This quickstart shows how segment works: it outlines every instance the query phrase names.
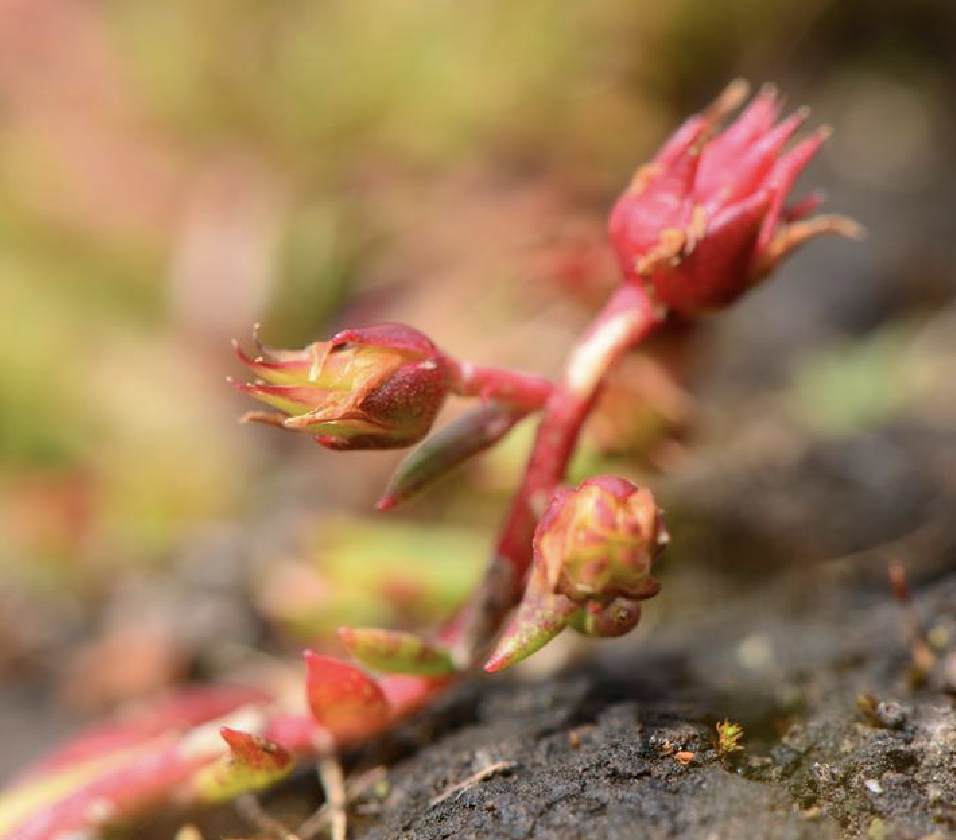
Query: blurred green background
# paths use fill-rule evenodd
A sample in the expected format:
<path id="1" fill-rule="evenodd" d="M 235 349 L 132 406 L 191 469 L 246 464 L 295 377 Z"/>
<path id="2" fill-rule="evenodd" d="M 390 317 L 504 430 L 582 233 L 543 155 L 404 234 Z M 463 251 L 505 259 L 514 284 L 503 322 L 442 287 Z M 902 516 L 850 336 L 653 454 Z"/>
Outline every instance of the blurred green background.
<path id="1" fill-rule="evenodd" d="M 294 437 L 235 424 L 247 405 L 223 381 L 239 372 L 228 345 L 260 319 L 269 344 L 298 346 L 348 323 L 406 319 L 459 356 L 555 372 L 568 341 L 614 279 L 601 238 L 605 212 L 632 172 L 677 123 L 737 76 L 778 83 L 793 106 L 806 102 L 837 131 L 806 179 L 829 189 L 831 209 L 857 216 L 871 230 L 868 244 L 816 243 L 716 328 L 720 352 L 698 377 L 704 421 L 730 426 L 743 393 L 771 393 L 784 414 L 808 435 L 839 436 L 885 424 L 915 404 L 940 429 L 953 423 L 955 399 L 940 375 L 952 361 L 954 161 L 956 82 L 956 6 L 949 0 L 676 0 L 669 2 L 498 0 L 467 4 L 424 0 L 229 0 L 6 0 L 0 14 L 0 671 L 54 670 L 80 708 L 105 705 L 196 671 L 194 651 L 212 636 L 257 643 L 263 617 L 301 628 L 275 580 L 302 581 L 274 557 L 299 551 L 298 535 L 320 511 L 368 511 L 396 459 L 392 454 L 335 455 Z M 430 549 L 437 565 L 458 563 L 463 573 L 410 611 L 416 621 L 448 607 L 467 589 L 524 454 L 527 429 L 448 492 L 412 505 L 409 520 L 441 517 L 456 532 Z M 146 627 L 158 599 L 157 632 L 134 651 L 159 663 L 137 683 L 80 691 L 59 645 L 90 635 L 101 640 L 135 614 Z M 637 430 L 595 429 L 586 459 L 633 431 L 632 462 L 653 437 L 688 422 L 687 394 L 665 382 L 639 398 L 662 407 Z M 198 590 L 206 594 L 187 610 L 198 626 L 169 642 L 171 618 Z M 214 593 L 228 615 L 247 598 L 254 615 L 231 624 L 209 610 Z M 652 461 L 656 470 L 677 461 L 673 446 Z"/>

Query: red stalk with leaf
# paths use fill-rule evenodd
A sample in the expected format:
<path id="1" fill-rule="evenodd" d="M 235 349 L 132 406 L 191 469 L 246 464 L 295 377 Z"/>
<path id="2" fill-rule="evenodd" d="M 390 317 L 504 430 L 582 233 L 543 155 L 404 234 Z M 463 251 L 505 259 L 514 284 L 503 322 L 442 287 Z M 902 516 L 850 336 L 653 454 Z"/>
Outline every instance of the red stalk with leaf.
<path id="1" fill-rule="evenodd" d="M 650 566 L 668 542 L 661 513 L 650 492 L 616 477 L 595 477 L 573 490 L 561 486 L 578 438 L 608 373 L 618 359 L 655 330 L 723 308 L 766 277 L 790 252 L 823 233 L 857 238 L 862 230 L 846 217 L 811 214 L 820 202 L 818 194 L 787 204 L 791 185 L 827 136 L 821 130 L 783 150 L 806 117 L 804 109 L 778 123 L 780 105 L 773 89 L 762 90 L 732 124 L 720 132 L 720 122 L 746 98 L 746 85 L 735 81 L 704 113 L 691 117 L 637 173 L 610 213 L 609 234 L 624 280 L 572 349 L 560 381 L 457 361 L 412 327 L 390 324 L 347 331 L 298 351 L 271 350 L 258 343 L 254 356 L 236 351 L 258 380 L 236 386 L 277 411 L 248 413 L 244 419 L 313 435 L 321 445 L 338 450 L 417 447 L 398 468 L 377 507 L 391 510 L 467 459 L 499 442 L 522 417 L 541 411 L 535 443 L 485 576 L 462 611 L 429 637 L 369 628 L 343 628 L 339 635 L 352 656 L 380 677 L 346 661 L 307 652 L 304 699 L 239 690 L 202 691 L 134 720 L 90 734 L 39 765 L 0 798 L 1 840 L 46 840 L 120 821 L 164 800 L 212 802 L 266 786 L 288 774 L 297 759 L 312 758 L 369 739 L 434 698 L 461 674 L 480 666 L 497 671 L 531 654 L 567 628 L 598 637 L 619 636 L 638 624 L 641 601 L 658 593 Z M 476 409 L 428 437 L 444 401 L 452 395 L 480 400 Z"/>

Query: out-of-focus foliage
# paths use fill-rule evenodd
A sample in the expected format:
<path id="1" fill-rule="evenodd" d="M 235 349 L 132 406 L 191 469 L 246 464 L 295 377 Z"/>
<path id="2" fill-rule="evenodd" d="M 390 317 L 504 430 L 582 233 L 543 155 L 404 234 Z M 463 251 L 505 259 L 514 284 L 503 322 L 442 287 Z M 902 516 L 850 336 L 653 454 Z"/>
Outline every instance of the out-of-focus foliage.
<path id="1" fill-rule="evenodd" d="M 308 641 L 329 640 L 340 625 L 362 626 L 417 627 L 438 621 L 451 614 L 478 582 L 484 565 L 487 541 L 480 531 L 445 525 L 422 526 L 379 519 L 351 517 L 324 517 L 315 524 L 314 535 L 290 559 L 279 558 L 265 566 L 256 590 L 260 593 L 262 611 L 295 637 Z"/>
<path id="2" fill-rule="evenodd" d="M 829 433 L 849 433 L 884 423 L 902 411 L 911 400 L 921 399 L 929 383 L 917 373 L 915 356 L 907 351 L 912 341 L 912 331 L 895 325 L 857 342 L 844 342 L 836 348 L 822 349 L 807 354 L 801 362 L 794 381 L 793 400 L 795 410 L 811 427 Z"/>

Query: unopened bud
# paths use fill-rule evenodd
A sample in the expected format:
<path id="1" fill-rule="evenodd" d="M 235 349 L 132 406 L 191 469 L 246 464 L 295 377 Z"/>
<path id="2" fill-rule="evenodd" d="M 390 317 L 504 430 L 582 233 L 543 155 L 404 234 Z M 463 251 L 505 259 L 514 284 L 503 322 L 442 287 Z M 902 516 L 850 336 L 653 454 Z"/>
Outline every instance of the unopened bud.
<path id="1" fill-rule="evenodd" d="M 363 329 L 342 331 L 329 341 L 314 343 L 301 350 L 288 351 L 268 349 L 257 343 L 258 353 L 250 358 L 236 342 L 237 355 L 259 378 L 256 382 L 237 384 L 239 389 L 277 409 L 281 413 L 251 412 L 243 417 L 243 422 L 260 422 L 314 435 L 320 444 L 338 450 L 403 448 L 415 443 L 427 435 L 450 389 L 453 374 L 448 360 L 428 338 L 412 328 L 398 324 L 385 324 Z"/>
<path id="2" fill-rule="evenodd" d="M 818 194 L 787 205 L 791 185 L 828 136 L 828 130 L 819 130 L 796 143 L 788 152 L 784 147 L 809 114 L 805 108 L 778 122 L 781 105 L 774 90 L 766 87 L 728 128 L 720 133 L 718 124 L 746 96 L 746 86 L 740 81 L 733 83 L 708 111 L 690 118 L 664 145 L 652 162 L 640 168 L 627 191 L 618 200 L 609 219 L 609 234 L 626 279 L 648 288 L 665 308 L 689 315 L 726 306 L 771 272 L 786 256 L 808 240 L 827 234 L 859 239 L 864 230 L 849 218 L 833 215 L 810 216 L 820 201 Z"/>
<path id="3" fill-rule="evenodd" d="M 669 541 L 661 513 L 651 493 L 622 478 L 598 477 L 587 480 L 576 489 L 557 490 L 537 526 L 534 541 L 534 561 L 524 597 L 485 668 L 489 671 L 498 671 L 529 656 L 568 626 L 586 635 L 608 638 L 624 635 L 638 624 L 641 614 L 640 601 L 657 595 L 659 584 L 650 576 L 651 566 Z"/>
<path id="4" fill-rule="evenodd" d="M 650 577 L 651 565 L 667 544 L 669 537 L 663 523 L 662 514 L 651 493 L 624 479 L 609 477 L 598 477 L 586 481 L 573 491 L 560 491 L 554 496 L 535 533 L 534 545 L 536 573 L 543 575 L 549 589 L 566 595 L 573 600 L 596 600 L 606 603 L 618 597 L 640 600 L 657 594 L 660 585 Z"/>

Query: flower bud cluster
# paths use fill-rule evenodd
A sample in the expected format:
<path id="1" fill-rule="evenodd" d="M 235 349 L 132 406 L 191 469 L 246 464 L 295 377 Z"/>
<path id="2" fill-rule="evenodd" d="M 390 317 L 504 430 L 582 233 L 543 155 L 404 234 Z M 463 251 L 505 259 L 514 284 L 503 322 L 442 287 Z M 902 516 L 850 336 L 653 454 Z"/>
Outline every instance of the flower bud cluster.
<path id="1" fill-rule="evenodd" d="M 805 107 L 778 123 L 781 105 L 774 89 L 766 86 L 728 129 L 717 133 L 719 121 L 745 98 L 748 86 L 739 81 L 733 83 L 707 112 L 691 117 L 673 134 L 650 163 L 640 168 L 610 214 L 609 235 L 626 279 L 646 287 L 665 308 L 687 316 L 724 307 L 770 273 L 780 261 L 806 241 L 826 233 L 859 239 L 863 232 L 857 223 L 838 215 L 810 216 L 823 199 L 815 192 L 791 205 L 785 203 L 794 181 L 830 134 L 826 127 L 806 137 L 785 152 L 784 147 L 810 113 Z"/>
<path id="2" fill-rule="evenodd" d="M 584 481 L 577 489 L 558 489 L 538 524 L 534 539 L 534 558 L 527 589 L 514 618 L 485 669 L 495 672 L 532 654 L 567 626 L 591 636 L 614 637 L 631 631 L 641 619 L 640 602 L 658 593 L 660 584 L 651 577 L 651 566 L 670 540 L 659 509 L 651 493 L 622 478 L 603 476 Z"/>

